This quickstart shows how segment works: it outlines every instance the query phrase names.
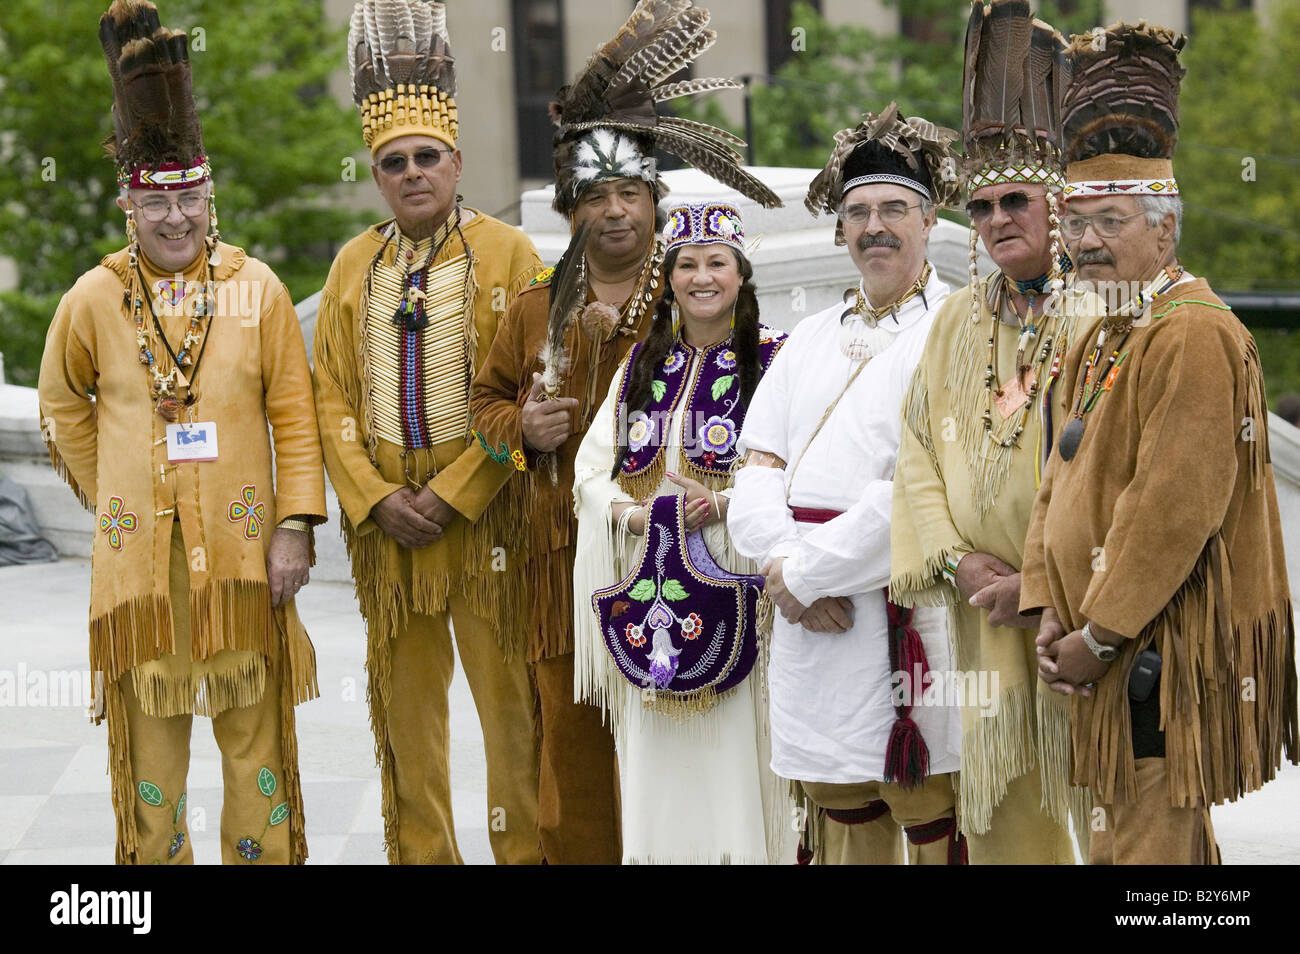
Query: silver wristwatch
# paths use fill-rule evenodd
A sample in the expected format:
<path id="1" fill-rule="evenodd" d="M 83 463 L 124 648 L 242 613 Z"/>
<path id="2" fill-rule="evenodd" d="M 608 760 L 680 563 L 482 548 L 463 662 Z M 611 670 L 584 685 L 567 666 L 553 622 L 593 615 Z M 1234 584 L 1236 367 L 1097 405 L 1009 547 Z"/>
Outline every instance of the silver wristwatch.
<path id="1" fill-rule="evenodd" d="M 1100 643 L 1093 637 L 1090 627 L 1090 623 L 1085 623 L 1081 633 L 1084 641 L 1088 648 L 1100 661 L 1109 662 L 1114 660 L 1118 655 L 1118 650 L 1114 647 Z"/>

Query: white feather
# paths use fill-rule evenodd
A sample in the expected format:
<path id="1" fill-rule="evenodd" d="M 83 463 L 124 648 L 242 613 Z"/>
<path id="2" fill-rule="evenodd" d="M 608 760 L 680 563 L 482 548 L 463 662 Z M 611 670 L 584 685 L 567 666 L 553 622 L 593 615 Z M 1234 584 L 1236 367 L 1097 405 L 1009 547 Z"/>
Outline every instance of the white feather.
<path id="1" fill-rule="evenodd" d="M 427 53 L 432 48 L 433 18 L 429 4 L 422 2 L 412 3 L 411 10 L 416 48 L 419 53 Z"/>
<path id="2" fill-rule="evenodd" d="M 358 44 L 365 42 L 363 5 L 359 2 L 353 9 L 350 19 L 348 37 L 348 54 L 349 76 L 355 76 L 357 67 L 356 53 Z"/>
<path id="3" fill-rule="evenodd" d="M 366 42 L 377 83 L 386 83 L 386 77 L 382 70 L 382 64 L 380 58 L 380 41 L 374 6 L 374 0 L 364 0 L 363 7 Z"/>

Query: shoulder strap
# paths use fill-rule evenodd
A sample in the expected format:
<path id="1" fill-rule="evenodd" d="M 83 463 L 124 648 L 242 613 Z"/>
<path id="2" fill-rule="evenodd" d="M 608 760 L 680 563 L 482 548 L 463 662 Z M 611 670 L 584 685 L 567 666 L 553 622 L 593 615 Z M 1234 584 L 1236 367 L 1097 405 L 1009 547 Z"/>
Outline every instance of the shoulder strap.
<path id="1" fill-rule="evenodd" d="M 870 356 L 860 363 L 854 371 L 843 388 L 827 408 L 810 436 L 808 441 L 790 469 L 787 480 L 786 502 L 789 503 L 794 475 L 808 450 L 835 409 L 842 398 L 871 359 Z"/>

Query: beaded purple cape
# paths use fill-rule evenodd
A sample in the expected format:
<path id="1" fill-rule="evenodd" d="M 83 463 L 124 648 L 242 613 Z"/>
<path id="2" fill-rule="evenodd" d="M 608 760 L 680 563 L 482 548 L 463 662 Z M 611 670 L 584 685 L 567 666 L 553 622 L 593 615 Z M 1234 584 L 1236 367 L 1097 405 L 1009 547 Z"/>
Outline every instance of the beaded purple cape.
<path id="1" fill-rule="evenodd" d="M 685 532 L 683 495 L 656 496 L 648 512 L 645 544 L 637 564 L 625 579 L 592 595 L 592 601 L 608 651 L 621 674 L 636 687 L 676 696 L 708 690 L 718 694 L 739 684 L 750 672 L 757 658 L 756 606 L 764 583 L 763 576 L 733 574 L 719 567 L 710 555 L 701 532 Z"/>

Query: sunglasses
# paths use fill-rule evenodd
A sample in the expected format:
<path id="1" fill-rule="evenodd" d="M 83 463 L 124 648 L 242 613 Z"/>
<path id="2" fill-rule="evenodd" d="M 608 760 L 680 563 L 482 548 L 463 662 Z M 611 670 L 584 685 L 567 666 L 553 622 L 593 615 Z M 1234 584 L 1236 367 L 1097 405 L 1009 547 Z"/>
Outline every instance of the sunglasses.
<path id="1" fill-rule="evenodd" d="M 1015 191 L 1004 194 L 996 200 L 978 199 L 971 200 L 966 207 L 967 214 L 972 220 L 977 222 L 985 220 L 992 215 L 995 205 L 1000 205 L 1003 212 L 1010 216 L 1014 216 L 1024 212 L 1032 200 L 1044 197 L 1037 195 L 1032 196 L 1022 191 Z"/>
<path id="2" fill-rule="evenodd" d="M 382 158 L 376 165 L 385 174 L 389 176 L 396 176 L 404 174 L 408 166 L 408 160 L 413 160 L 419 169 L 424 170 L 435 168 L 440 164 L 442 155 L 450 155 L 450 151 L 431 148 L 418 150 L 412 157 L 402 153 L 392 153 Z"/>

